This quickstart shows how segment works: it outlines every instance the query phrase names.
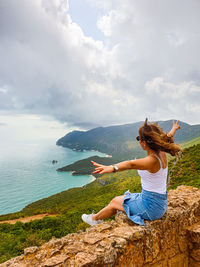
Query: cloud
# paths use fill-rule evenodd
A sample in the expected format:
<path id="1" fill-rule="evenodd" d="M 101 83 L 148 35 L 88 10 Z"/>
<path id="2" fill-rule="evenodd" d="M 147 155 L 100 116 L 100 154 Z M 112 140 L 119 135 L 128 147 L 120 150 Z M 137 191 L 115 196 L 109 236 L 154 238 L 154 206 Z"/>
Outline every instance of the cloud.
<path id="1" fill-rule="evenodd" d="M 73 22 L 70 16 L 68 2 L 64 0 L 37 0 L 29 2 L 25 0 L 9 0 L 0 2 L 0 53 L 1 61 L 5 63 L 0 65 L 0 110 L 18 112 L 26 114 L 49 115 L 61 121 L 66 121 L 70 125 L 79 125 L 86 128 L 101 125 L 116 124 L 142 120 L 147 116 L 153 120 L 176 118 L 191 123 L 199 123 L 200 55 L 199 51 L 200 41 L 199 28 L 200 19 L 199 15 L 200 7 L 198 1 L 162 1 L 154 0 L 150 2 L 145 1 L 119 0 L 114 1 L 108 0 L 87 0 L 88 4 L 99 9 L 103 15 L 97 19 L 97 26 L 105 35 L 105 42 L 97 41 L 85 36 L 80 26 Z"/>
<path id="2" fill-rule="evenodd" d="M 0 127 L 1 127 L 7 126 L 7 124 L 3 122 L 4 123 L 0 122 Z"/>
<path id="3" fill-rule="evenodd" d="M 167 100 L 168 99 L 186 99 L 188 95 L 192 96 L 193 95 L 195 99 L 199 99 L 198 98 L 200 94 L 200 86 L 195 85 L 192 81 L 190 82 L 183 82 L 178 84 L 168 83 L 170 82 L 165 82 L 162 77 L 157 77 L 152 80 L 153 81 L 148 81 L 145 83 L 145 87 L 148 95 L 149 94 L 150 95 L 154 93 L 158 94 L 160 97 Z"/>
<path id="4" fill-rule="evenodd" d="M 107 36 L 110 37 L 113 33 L 114 32 L 113 29 L 119 25 L 125 23 L 127 19 L 125 14 L 122 13 L 117 11 L 118 10 L 112 10 L 106 15 L 101 17 L 97 23 L 98 28 Z"/>
<path id="5" fill-rule="evenodd" d="M 145 87 L 147 95 L 153 96 L 155 103 L 160 103 L 160 107 L 161 105 L 163 110 L 164 109 L 170 114 L 177 115 L 182 113 L 183 120 L 189 120 L 189 116 L 192 114 L 198 114 L 200 111 L 199 99 L 200 93 L 200 86 L 194 85 L 193 81 L 187 82 L 182 82 L 178 84 L 171 83 L 167 82 L 161 77 L 157 77 L 152 80 L 145 83 Z M 160 109 L 159 105 L 156 107 Z"/>

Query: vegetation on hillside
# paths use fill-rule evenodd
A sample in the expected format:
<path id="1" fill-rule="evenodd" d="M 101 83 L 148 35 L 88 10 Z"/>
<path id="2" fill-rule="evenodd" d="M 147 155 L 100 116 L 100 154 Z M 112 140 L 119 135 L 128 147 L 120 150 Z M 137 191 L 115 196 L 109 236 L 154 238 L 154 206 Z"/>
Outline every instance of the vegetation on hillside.
<path id="1" fill-rule="evenodd" d="M 23 249 L 30 246 L 40 245 L 54 237 L 58 238 L 66 235 L 66 234 L 80 230 L 84 230 L 88 226 L 80 220 L 83 213 L 91 213 L 94 209 L 95 213 L 108 204 L 111 199 L 117 195 L 121 195 L 128 189 L 132 192 L 140 192 L 141 188 L 140 179 L 135 170 L 128 170 L 123 172 L 102 175 L 100 179 L 107 182 L 110 183 L 104 186 L 97 181 L 97 180 L 80 188 L 74 188 L 35 202 L 27 206 L 21 211 L 17 213 L 0 216 L 0 220 L 8 220 L 13 218 L 17 218 L 21 216 L 28 216 L 41 213 L 58 214 L 58 218 L 46 217 L 41 220 L 37 220 L 26 223 L 17 222 L 14 226 L 8 223 L 0 224 L 0 263 L 20 254 L 23 253 Z M 176 188 L 177 186 L 182 184 L 195 186 L 200 188 L 200 144 L 184 149 L 181 159 L 174 165 L 174 157 L 169 163 L 169 168 L 171 179 L 170 188 Z"/>
<path id="2" fill-rule="evenodd" d="M 194 145 L 200 144 L 200 137 L 196 137 L 198 138 L 195 138 L 186 142 L 180 144 L 180 145 L 182 149 L 193 146 Z"/>
<path id="3" fill-rule="evenodd" d="M 41 220 L 37 220 L 26 223 L 17 222 L 17 223 L 13 225 L 7 223 L 3 224 L 0 224 L 0 263 L 5 261 L 15 256 L 23 253 L 23 249 L 30 246 L 40 245 L 54 237 L 58 238 L 79 230 L 84 230 L 89 226 L 82 222 L 81 217 L 82 213 L 91 213 L 94 209 L 95 213 L 109 203 L 109 201 L 117 195 L 122 195 L 128 189 L 133 192 L 139 192 L 141 189 L 140 180 L 135 170 L 129 170 L 114 174 L 108 174 L 101 177 L 102 180 L 110 182 L 105 186 L 101 185 L 97 180 L 80 188 L 73 188 L 50 197 L 33 203 L 24 208 L 21 212 L 13 214 L 0 216 L 0 220 L 8 220 L 14 217 L 23 216 L 27 216 L 40 213 L 46 213 L 59 214 L 59 216 L 54 218 L 50 217 L 46 217 Z"/>
<path id="4" fill-rule="evenodd" d="M 169 165 L 170 169 L 170 177 L 171 177 L 170 181 L 170 185 L 169 189 L 173 189 L 177 187 L 179 185 L 188 185 L 200 188 L 200 144 L 198 144 L 184 149 L 181 157 L 175 165 L 173 167 L 173 161 L 171 161 Z"/>

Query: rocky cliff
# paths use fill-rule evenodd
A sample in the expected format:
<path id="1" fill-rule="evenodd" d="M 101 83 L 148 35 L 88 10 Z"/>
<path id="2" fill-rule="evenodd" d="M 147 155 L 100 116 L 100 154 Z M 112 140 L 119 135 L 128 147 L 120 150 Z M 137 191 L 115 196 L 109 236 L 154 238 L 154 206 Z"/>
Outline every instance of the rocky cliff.
<path id="1" fill-rule="evenodd" d="M 87 228 L 86 232 L 81 232 L 68 235 L 60 239 L 53 239 L 40 247 L 31 247 L 24 250 L 24 254 L 8 261 L 0 265 L 2 267 L 8 266 L 11 267 L 28 267 L 41 266 L 46 267 L 50 266 L 77 267 L 114 266 L 119 267 L 124 266 L 128 267 L 137 266 L 148 266 L 157 267 L 166 266 L 170 267 L 187 266 L 196 267 L 200 266 L 200 190 L 189 186 L 180 186 L 175 190 L 169 190 L 169 204 L 167 212 L 161 219 L 153 221 L 146 221 L 146 226 L 139 226 L 133 223 L 122 213 L 118 213 L 113 221 L 105 222 L 103 224 Z"/>

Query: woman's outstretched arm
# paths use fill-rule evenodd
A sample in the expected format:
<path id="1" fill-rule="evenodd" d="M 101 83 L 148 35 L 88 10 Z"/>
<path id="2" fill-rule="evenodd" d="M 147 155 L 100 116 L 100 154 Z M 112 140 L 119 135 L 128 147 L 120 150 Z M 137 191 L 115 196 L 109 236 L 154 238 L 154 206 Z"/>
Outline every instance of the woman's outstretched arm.
<path id="1" fill-rule="evenodd" d="M 147 157 L 140 159 L 125 161 L 115 164 L 118 168 L 118 172 L 123 171 L 129 169 L 147 170 L 151 170 L 157 160 L 154 158 L 156 157 L 148 156 Z M 114 169 L 113 165 L 107 165 L 109 166 L 103 165 L 102 165 L 93 161 L 91 161 L 94 166 L 96 167 L 94 172 L 92 173 L 95 174 L 97 173 L 102 174 L 107 173 L 111 173 L 115 170 Z"/>

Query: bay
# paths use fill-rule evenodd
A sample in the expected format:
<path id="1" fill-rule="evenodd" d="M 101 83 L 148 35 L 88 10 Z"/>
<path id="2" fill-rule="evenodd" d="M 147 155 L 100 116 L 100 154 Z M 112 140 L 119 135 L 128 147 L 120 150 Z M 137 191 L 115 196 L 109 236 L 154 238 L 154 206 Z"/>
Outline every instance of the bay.
<path id="1" fill-rule="evenodd" d="M 57 172 L 56 169 L 72 163 L 78 160 L 92 156 L 92 155 L 105 156 L 105 154 L 94 151 L 74 151 L 70 149 L 58 146 L 56 146 L 56 140 L 53 139 L 49 140 L 33 141 L 28 140 L 21 142 L 0 143 L 0 191 L 1 189 L 0 198 L 0 215 L 15 212 L 20 210 L 30 203 L 74 187 L 80 187 L 92 181 L 92 177 L 88 175 L 72 176 L 70 172 Z M 56 160 L 59 162 L 52 165 L 52 160 Z"/>

